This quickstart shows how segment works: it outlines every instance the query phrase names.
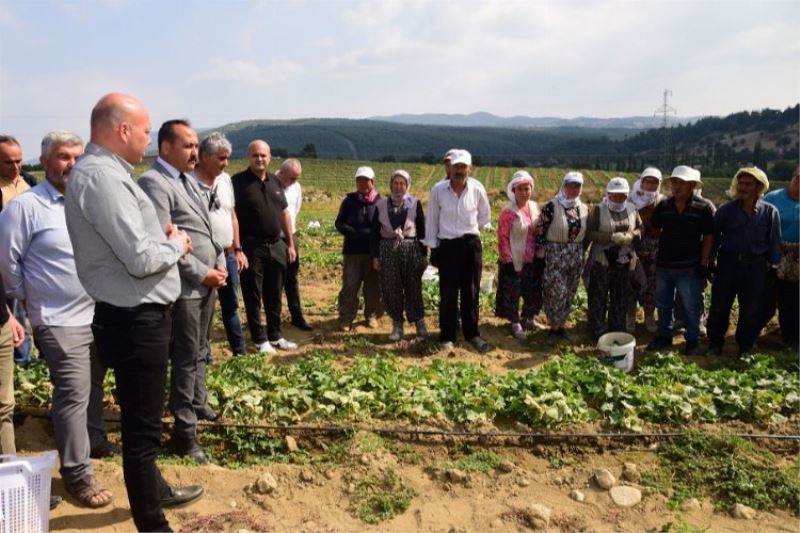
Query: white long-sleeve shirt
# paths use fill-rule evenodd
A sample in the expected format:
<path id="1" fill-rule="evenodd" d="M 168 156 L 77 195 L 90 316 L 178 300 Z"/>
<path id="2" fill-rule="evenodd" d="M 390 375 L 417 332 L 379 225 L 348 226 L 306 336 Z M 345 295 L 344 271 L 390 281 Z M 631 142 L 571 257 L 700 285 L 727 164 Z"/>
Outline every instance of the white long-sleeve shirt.
<path id="1" fill-rule="evenodd" d="M 438 247 L 440 240 L 458 238 L 468 234 L 479 235 L 480 229 L 489 223 L 491 214 L 487 195 L 482 183 L 468 176 L 465 188 L 459 196 L 452 190 L 450 180 L 438 182 L 432 189 L 429 199 L 426 217 L 426 239 L 425 244 L 432 248 Z"/>

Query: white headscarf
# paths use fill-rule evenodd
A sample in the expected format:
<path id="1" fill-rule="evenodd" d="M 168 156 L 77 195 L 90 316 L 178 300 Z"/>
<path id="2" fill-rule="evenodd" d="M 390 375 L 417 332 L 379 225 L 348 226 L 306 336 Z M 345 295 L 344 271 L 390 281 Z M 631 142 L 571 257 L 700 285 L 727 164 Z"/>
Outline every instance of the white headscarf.
<path id="1" fill-rule="evenodd" d="M 514 190 L 518 185 L 528 183 L 531 185 L 532 190 L 534 186 L 534 179 L 527 171 L 521 170 L 514 173 L 510 182 L 507 187 L 507 196 L 511 202 L 515 202 L 515 195 Z"/>
<path id="2" fill-rule="evenodd" d="M 582 173 L 575 171 L 571 171 L 564 176 L 561 187 L 556 197 L 557 200 L 566 210 L 580 204 L 580 194 L 582 191 L 582 187 L 584 180 Z M 581 190 L 575 198 L 567 198 L 563 189 L 564 185 L 570 184 L 573 183 L 577 183 L 581 185 Z"/>

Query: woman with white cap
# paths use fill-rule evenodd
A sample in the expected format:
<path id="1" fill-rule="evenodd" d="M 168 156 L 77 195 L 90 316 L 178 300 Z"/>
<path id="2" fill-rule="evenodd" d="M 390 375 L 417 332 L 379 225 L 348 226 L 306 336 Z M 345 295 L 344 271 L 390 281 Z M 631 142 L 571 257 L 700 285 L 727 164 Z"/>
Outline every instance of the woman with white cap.
<path id="1" fill-rule="evenodd" d="M 398 341 L 403 337 L 404 312 L 408 321 L 415 324 L 418 337 L 427 337 L 427 330 L 422 295 L 422 274 L 427 266 L 425 245 L 420 241 L 425 238 L 425 222 L 422 204 L 416 197 L 409 194 L 410 176 L 406 170 L 395 170 L 390 177 L 391 196 L 377 200 L 375 216 L 373 217 L 371 239 L 371 251 L 373 267 L 379 274 L 382 299 L 386 311 L 393 321 L 393 328 L 389 337 L 389 341 Z"/>
<path id="2" fill-rule="evenodd" d="M 378 326 L 377 320 L 383 313 L 380 295 L 378 273 L 373 267 L 370 251 L 370 238 L 372 223 L 376 210 L 376 202 L 381 198 L 374 187 L 375 174 L 370 166 L 363 166 L 358 168 L 355 174 L 357 190 L 347 195 L 342 202 L 335 223 L 336 229 L 344 235 L 343 252 L 343 283 L 338 298 L 339 328 L 343 331 L 349 331 L 356 316 L 359 304 L 358 295 L 363 283 L 364 312 L 368 327 L 373 328 Z"/>
<path id="3" fill-rule="evenodd" d="M 626 328 L 632 334 L 635 326 L 637 302 L 642 305 L 644 312 L 646 331 L 654 333 L 658 328 L 655 316 L 656 302 L 655 297 L 656 275 L 656 265 L 655 261 L 657 253 L 659 232 L 650 224 L 650 218 L 657 203 L 666 197 L 660 193 L 662 174 L 658 168 L 647 166 L 634 183 L 628 199 L 637 209 L 642 222 L 642 234 L 640 239 L 632 245 L 639 260 L 646 282 L 637 295 L 632 293 L 627 313 Z"/>
<path id="4" fill-rule="evenodd" d="M 535 240 L 539 211 L 535 202 L 531 200 L 534 184 L 534 180 L 528 172 L 521 170 L 514 173 L 507 187 L 507 195 L 509 201 L 500 214 L 498 222 L 498 241 L 499 263 L 495 315 L 510 320 L 512 336 L 523 341 L 526 337 L 520 320 L 519 299 L 523 299 L 522 318 L 532 323 L 535 312 L 534 301 L 534 280 L 533 262 L 535 255 Z"/>
<path id="5" fill-rule="evenodd" d="M 542 208 L 539 224 L 537 230 L 536 255 L 545 257 L 545 265 L 543 280 L 543 299 L 544 307 L 550 326 L 548 340 L 569 339 L 564 330 L 564 326 L 569 315 L 580 277 L 583 262 L 584 240 L 587 225 L 588 207 L 580 201 L 583 183 L 583 174 L 573 171 L 565 174 L 559 194 Z"/>
<path id="6" fill-rule="evenodd" d="M 604 333 L 611 331 L 623 331 L 626 325 L 626 317 L 628 302 L 632 299 L 634 274 L 639 261 L 633 247 L 640 237 L 642 223 L 635 206 L 627 202 L 630 186 L 624 177 L 614 177 L 608 182 L 605 196 L 588 217 L 586 238 L 591 244 L 591 249 L 584 273 L 584 279 L 587 290 L 588 301 L 587 318 L 592 334 L 596 340 Z M 608 318 L 606 328 L 606 314 Z"/>

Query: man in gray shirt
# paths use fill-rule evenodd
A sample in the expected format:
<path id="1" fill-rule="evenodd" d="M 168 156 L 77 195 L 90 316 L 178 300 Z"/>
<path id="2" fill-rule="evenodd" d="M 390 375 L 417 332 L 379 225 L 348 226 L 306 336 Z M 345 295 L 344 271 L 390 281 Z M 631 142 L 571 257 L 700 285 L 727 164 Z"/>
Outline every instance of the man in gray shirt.
<path id="1" fill-rule="evenodd" d="M 178 262 L 181 281 L 180 295 L 173 309 L 170 390 L 169 407 L 175 418 L 172 435 L 172 446 L 179 455 L 188 455 L 202 465 L 209 461 L 196 441 L 196 429 L 198 418 L 215 418 L 208 405 L 205 378 L 206 359 L 210 356 L 208 338 L 214 304 L 215 289 L 224 285 L 227 275 L 222 247 L 213 239 L 207 203 L 197 187 L 194 179 L 186 174 L 193 170 L 198 158 L 198 137 L 187 120 L 169 120 L 162 125 L 158 134 L 159 156 L 148 171 L 140 177 L 138 184 L 152 201 L 162 227 L 174 224 L 192 238 L 192 251 Z"/>
<path id="2" fill-rule="evenodd" d="M 150 142 L 150 122 L 148 112 L 140 101 L 128 95 L 112 93 L 102 97 L 91 112 L 91 139 L 83 156 L 72 169 L 65 197 L 66 222 L 74 250 L 78 279 L 96 303 L 92 327 L 100 357 L 114 369 L 122 421 L 123 469 L 133 521 L 140 531 L 171 531 L 162 507 L 187 502 L 200 496 L 204 490 L 199 486 L 172 488 L 164 481 L 155 461 L 160 444 L 168 352 L 171 330 L 171 306 L 180 294 L 180 279 L 177 262 L 193 249 L 188 235 L 171 224 L 163 228 L 150 200 L 132 178 L 133 165 L 141 161 Z"/>

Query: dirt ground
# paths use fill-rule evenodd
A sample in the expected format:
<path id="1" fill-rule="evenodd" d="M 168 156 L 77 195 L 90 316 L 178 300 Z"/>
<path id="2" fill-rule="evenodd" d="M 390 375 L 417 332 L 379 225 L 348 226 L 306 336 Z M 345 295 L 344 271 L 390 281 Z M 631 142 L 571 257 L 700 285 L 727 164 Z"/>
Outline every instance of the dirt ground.
<path id="1" fill-rule="evenodd" d="M 547 531 L 573 532 L 660 531 L 670 522 L 675 531 L 780 532 L 799 531 L 798 518 L 785 512 L 759 513 L 754 521 L 734 519 L 729 514 L 715 511 L 711 501 L 702 501 L 692 509 L 670 509 L 665 495 L 643 489 L 643 501 L 632 508 L 617 507 L 608 494 L 590 481 L 595 468 L 605 467 L 619 478 L 624 462 L 635 462 L 643 472 L 655 466 L 655 451 L 645 443 L 624 448 L 588 446 L 569 454 L 570 459 L 554 466 L 547 456 L 517 444 L 492 446 L 492 450 L 515 464 L 510 472 L 470 472 L 463 482 L 447 481 L 441 468 L 449 459 L 447 444 L 437 441 L 406 443 L 422 460 L 417 464 L 407 464 L 385 449 L 359 455 L 354 461 L 328 467 L 287 464 L 231 469 L 215 466 L 161 465 L 166 479 L 175 485 L 200 484 L 207 488 L 204 497 L 196 503 L 166 512 L 173 529 L 188 531 L 351 532 L 359 531 L 502 532 L 531 531 L 522 510 L 531 503 L 543 504 L 553 510 Z M 288 363 L 317 349 L 329 349 L 346 358 L 354 352 L 347 340 L 361 334 L 376 344 L 395 349 L 404 364 L 427 364 L 436 357 L 478 363 L 492 372 L 525 371 L 541 364 L 555 349 L 545 343 L 545 331 L 534 332 L 524 345 L 510 336 L 507 325 L 483 312 L 482 333 L 497 349 L 483 357 L 468 349 L 463 340 L 451 354 L 437 353 L 422 357 L 407 342 L 394 345 L 385 340 L 390 330 L 390 320 L 384 317 L 376 331 L 359 324 L 351 334 L 335 332 L 335 298 L 338 287 L 336 276 L 327 271 L 308 272 L 312 267 L 305 267 L 303 293 L 308 318 L 317 329 L 307 334 L 287 325 L 284 334 L 301 345 L 299 351 L 274 357 L 275 363 Z M 66 499 L 51 515 L 50 531 L 68 532 L 87 531 L 119 532 L 135 530 L 129 511 L 120 460 L 93 461 L 98 480 L 112 491 L 116 499 L 110 507 L 94 510 L 78 507 L 65 491 L 56 468 L 53 473 L 53 491 Z M 348 510 L 352 477 L 382 471 L 392 468 L 417 494 L 404 514 L 374 526 L 356 519 Z M 49 420 L 29 417 L 17 428 L 18 452 L 23 455 L 55 447 Z M 278 488 L 270 495 L 255 494 L 247 489 L 266 471 L 276 479 Z M 220 323 L 215 329 L 214 359 L 229 357 Z M 593 349 L 587 334 L 580 334 L 586 324 L 579 324 L 573 329 L 579 337 L 574 349 L 589 354 Z M 297 436 L 300 449 L 320 448 L 319 438 L 307 439 Z M 640 326 L 637 337 L 640 350 L 653 337 Z M 777 349 L 777 335 L 762 338 L 762 349 Z M 572 489 L 584 491 L 585 501 L 580 503 L 570 498 Z M 436 318 L 429 318 L 429 328 L 437 330 Z M 677 349 L 682 349 L 682 339 L 676 337 Z M 118 441 L 120 435 L 113 431 L 111 438 Z"/>

